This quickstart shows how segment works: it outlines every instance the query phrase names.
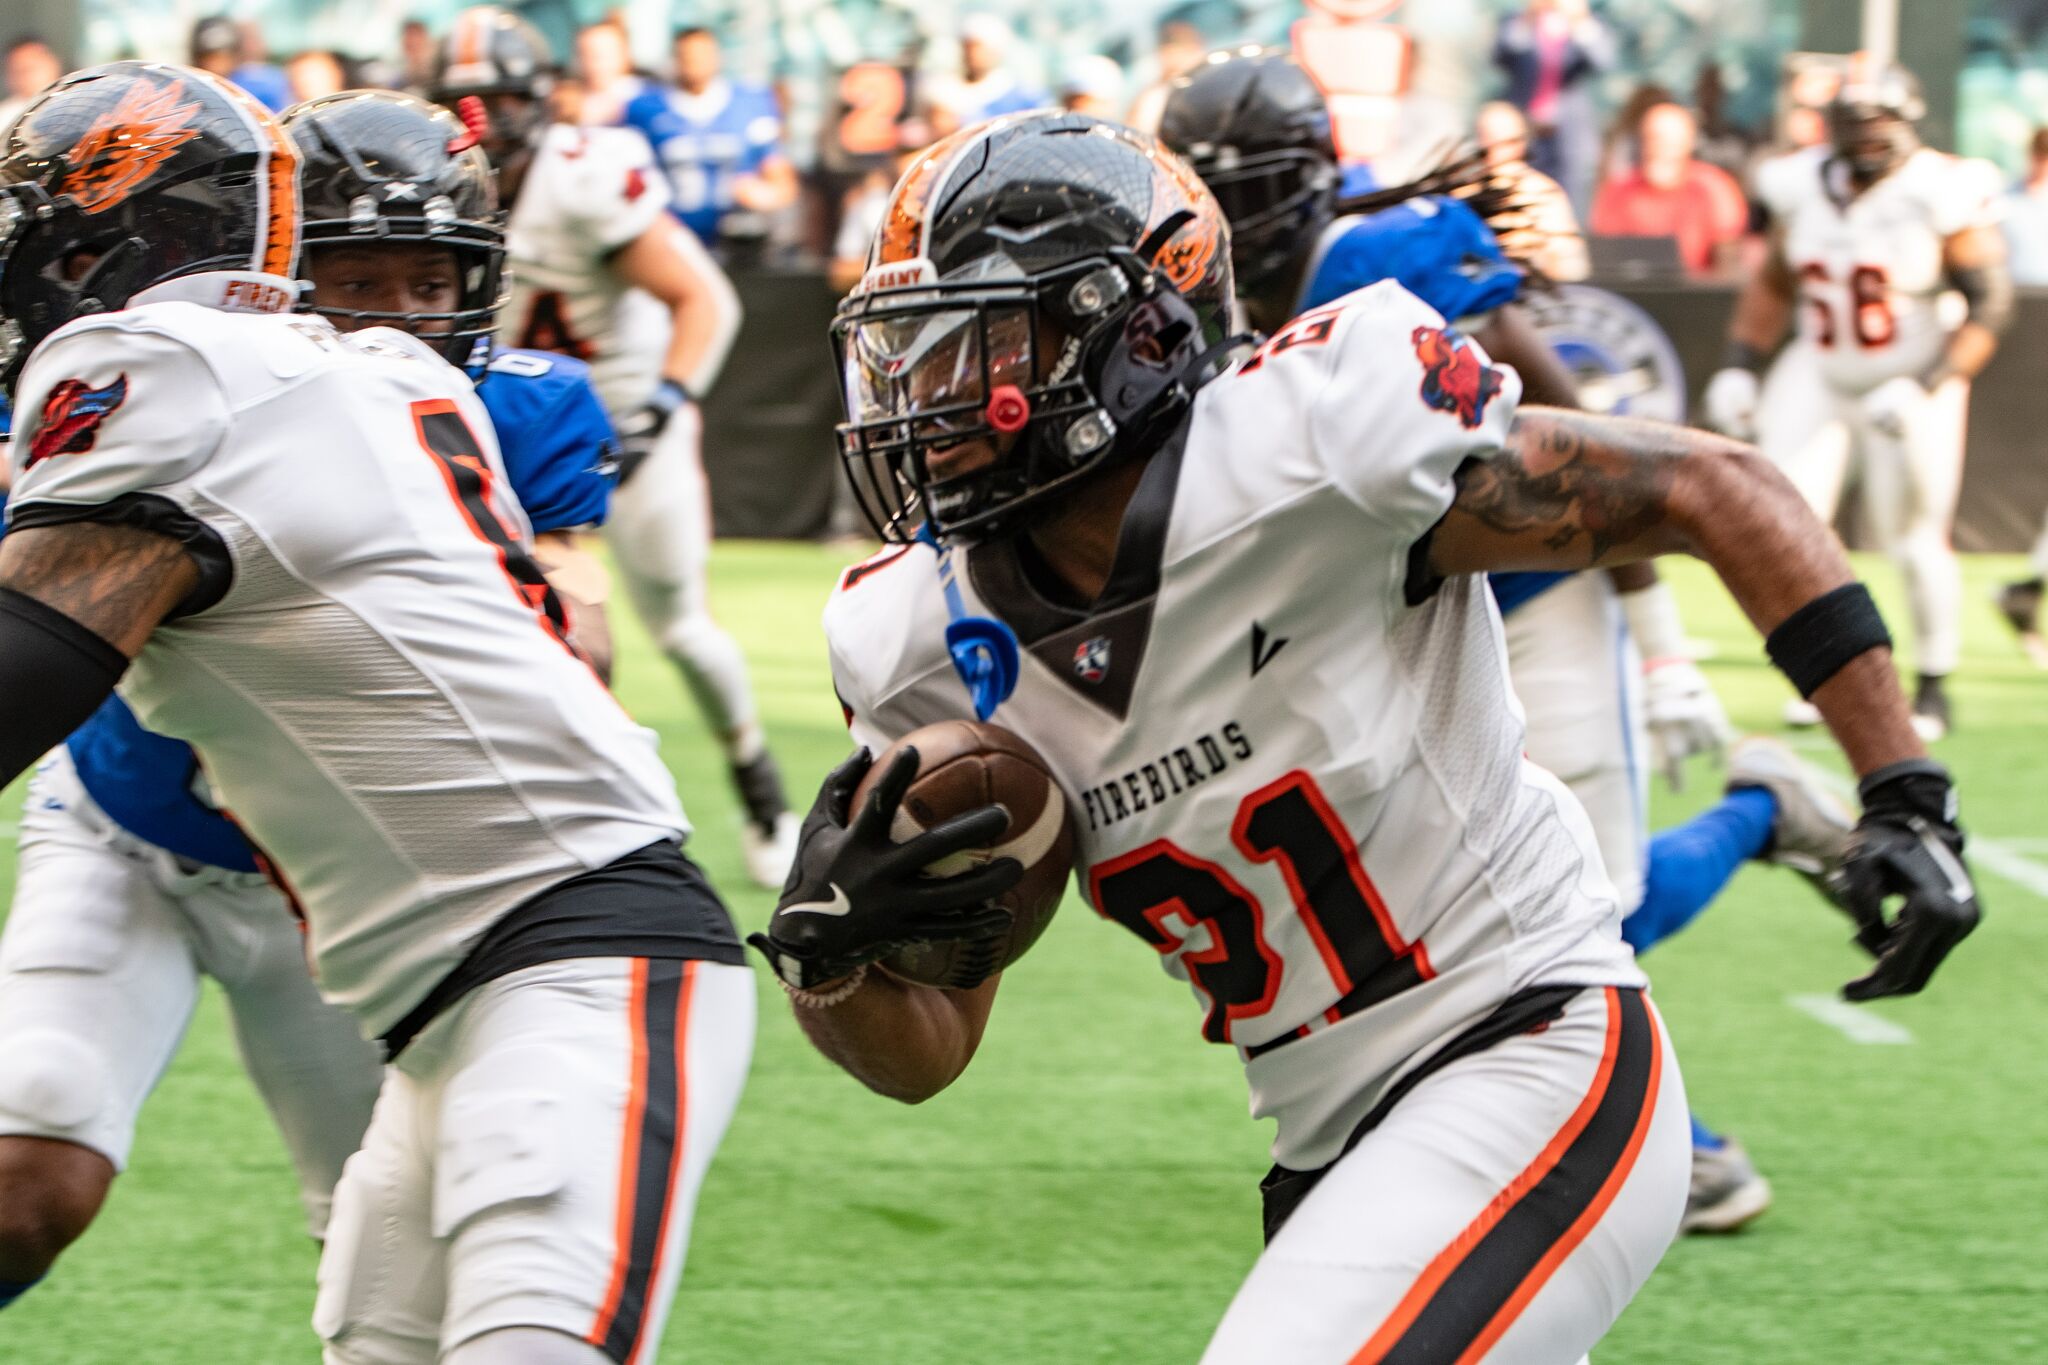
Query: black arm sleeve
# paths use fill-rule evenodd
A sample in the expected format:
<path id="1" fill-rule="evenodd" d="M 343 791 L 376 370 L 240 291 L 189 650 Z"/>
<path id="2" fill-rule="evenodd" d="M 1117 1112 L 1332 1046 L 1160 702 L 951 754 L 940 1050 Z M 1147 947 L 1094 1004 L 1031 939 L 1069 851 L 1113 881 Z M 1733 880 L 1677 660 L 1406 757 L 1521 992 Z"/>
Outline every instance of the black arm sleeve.
<path id="1" fill-rule="evenodd" d="M 106 699 L 129 664 L 128 658 L 100 636 L 44 603 L 8 588 L 0 588 L 0 788 L 11 782 L 51 748 L 65 739 Z"/>
<path id="2" fill-rule="evenodd" d="M 1969 320 L 1985 327 L 1995 334 L 2002 334 L 2011 322 L 2016 304 L 2013 280 L 2006 265 L 2001 262 L 1995 265 L 1952 268 L 1947 272 L 1949 280 L 1966 301 Z"/>

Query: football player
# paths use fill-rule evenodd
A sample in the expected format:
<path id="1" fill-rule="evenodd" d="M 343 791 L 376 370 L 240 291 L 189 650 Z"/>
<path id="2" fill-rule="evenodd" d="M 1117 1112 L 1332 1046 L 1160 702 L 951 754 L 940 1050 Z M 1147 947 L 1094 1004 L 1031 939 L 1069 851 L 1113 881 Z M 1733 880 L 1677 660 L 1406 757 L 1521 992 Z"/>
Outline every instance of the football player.
<path id="1" fill-rule="evenodd" d="M 835 594 L 825 612 L 835 680 L 861 751 L 823 784 L 763 949 L 819 1050 L 880 1093 L 914 1103 L 946 1087 L 972 1058 L 1001 979 L 916 987 L 872 965 L 892 944 L 975 922 L 1019 867 L 1000 858 L 936 896 L 887 833 L 916 758 L 895 761 L 860 812 L 847 809 L 872 752 L 924 724 L 988 711 L 1045 755 L 1076 816 L 1076 868 L 1093 907 L 1135 934 L 1193 988 L 1203 1035 L 1244 1058 L 1255 1115 L 1278 1121 L 1266 1199 L 1270 1243 L 1209 1345 L 1209 1365 L 1462 1358 L 1556 1365 L 1579 1361 L 1642 1283 L 1677 1230 L 1686 1195 L 1690 1138 L 1676 1061 L 1617 925 L 1619 908 L 1583 812 L 1557 780 L 1526 759 L 1498 621 L 1480 574 L 1499 569 L 1574 571 L 1680 550 L 1712 562 L 1800 687 L 1819 699 L 1863 782 L 1866 812 L 1846 868 L 1880 958 L 1853 998 L 1915 990 L 1976 917 L 1945 776 L 1913 734 L 1875 610 L 1834 542 L 1785 480 L 1746 447 L 1701 433 L 1534 407 L 1516 416 L 1519 381 L 1397 284 L 1386 281 L 1295 319 L 1234 368 L 1222 364 L 1232 291 L 1228 228 L 1201 180 L 1150 137 L 1076 115 L 1033 113 L 997 119 L 940 142 L 898 184 L 863 282 L 834 320 L 848 408 L 842 456 L 890 550 Z M 973 616 L 1008 626 L 1022 656 L 1010 695 L 952 657 L 948 622 Z M 1879 887 L 1914 888 L 1901 919 L 1878 919 Z M 1007 817 L 988 807 L 960 818 L 985 840 Z"/>
<path id="2" fill-rule="evenodd" d="M 1964 422 L 1970 381 L 1988 363 L 2013 312 L 2014 293 L 1998 223 L 2003 186 L 1990 163 L 1957 159 L 1921 145 L 1915 123 L 1925 112 L 1917 81 L 1902 66 L 1865 64 L 1850 72 L 1829 107 L 1830 143 L 1769 163 L 1757 190 L 1777 226 L 1766 267 L 1747 278 L 1730 327 L 1728 364 L 1711 379 L 1705 398 L 1709 423 L 1729 434 L 1757 439 L 1825 519 L 1832 519 L 1853 456 L 1872 533 L 1904 574 L 1912 609 L 1918 678 L 1913 710 L 1924 737 L 1938 740 L 1954 723 L 1945 681 L 1959 659 L 1961 582 L 1950 534 L 1964 457 Z M 1759 373 L 1790 327 L 1795 309 L 1802 348 L 1790 352 L 1801 369 L 1768 407 L 1759 404 Z M 1797 724 L 1814 720 L 1810 708 L 1794 703 L 1787 716 Z"/>
<path id="3" fill-rule="evenodd" d="M 483 146 L 496 168 L 513 274 L 512 299 L 498 320 L 499 336 L 509 343 L 585 359 L 625 446 L 620 481 L 605 532 L 634 606 L 662 651 L 675 663 L 724 750 L 746 815 L 741 840 L 750 876 L 763 887 L 780 888 L 793 852 L 796 826 L 761 728 L 740 647 L 709 612 L 706 576 L 710 544 L 709 497 L 700 455 L 701 420 L 693 395 L 708 390 L 740 324 L 738 296 L 697 239 L 667 212 L 668 190 L 644 138 L 632 130 L 576 127 L 548 120 L 555 61 L 546 41 L 529 23 L 501 10 L 481 6 L 461 12 L 446 42 L 434 97 L 449 107 L 472 95 L 489 111 Z"/>
<path id="4" fill-rule="evenodd" d="M 1812 773 L 1790 755 L 1752 742 L 1742 748 L 1723 801 L 1680 827 L 1649 837 L 1646 806 L 1651 747 L 1675 788 L 1690 753 L 1719 749 L 1729 727 L 1711 690 L 1690 657 L 1672 594 L 1646 562 L 1600 574 L 1512 573 L 1491 575 L 1489 584 L 1505 622 L 1511 681 L 1528 717 L 1528 754 L 1566 783 L 1586 809 L 1625 911 L 1623 935 L 1640 953 L 1685 926 L 1711 903 L 1745 861 L 1769 855 L 1818 875 L 1838 857 L 1850 823 Z M 1476 168 L 1470 163 L 1368 196 L 1378 212 L 1340 215 L 1329 194 L 1337 166 L 1325 98 L 1287 51 L 1255 49 L 1218 53 L 1172 84 L 1161 128 L 1162 141 L 1188 155 L 1231 221 L 1234 269 L 1249 315 L 1267 332 L 1368 284 L 1391 278 L 1478 337 L 1489 353 L 1512 364 L 1524 380 L 1524 397 L 1578 407 L 1571 377 L 1517 304 L 1525 271 L 1505 254 L 1481 211 L 1517 213 L 1485 180 L 1460 186 L 1472 199 L 1424 194 L 1432 185 L 1456 185 Z M 1686 1216 L 1687 1229 L 1729 1230 L 1763 1213 L 1771 1192 L 1740 1144 L 1695 1121 L 1695 1178 Z"/>
<path id="5" fill-rule="evenodd" d="M 190 745 L 144 730 L 120 698 L 112 697 L 39 766 L 25 804 L 15 896 L 0 947 L 0 1053 L 17 1064 L 0 1072 L 0 1302 L 19 1296 L 88 1225 L 129 1154 L 138 1112 L 181 1039 L 204 974 L 222 983 L 241 1053 L 294 1161 L 311 1235 L 323 1237 L 334 1184 L 365 1129 L 381 1075 L 378 1055 L 345 1013 L 321 1001 L 305 968 L 299 924 L 236 823 L 218 809 Z M 303 158 L 309 302 L 344 330 L 386 324 L 433 337 L 454 360 L 478 359 L 499 300 L 503 250 L 487 162 L 452 115 L 405 95 L 355 91 L 299 106 L 284 121 Z M 512 353 L 491 360 L 478 392 L 500 438 L 509 481 L 541 539 L 602 519 L 612 483 L 611 429 L 574 360 Z M 602 613 L 579 602 L 575 617 L 579 645 Z"/>
<path id="6" fill-rule="evenodd" d="M 0 380 L 22 414 L 10 452 L 15 485 L 0 550 L 0 784 L 75 729 L 118 683 L 142 725 L 193 746 L 210 785 L 300 909 L 315 981 L 389 1059 L 368 1130 L 334 1190 L 314 1316 L 329 1362 L 595 1363 L 652 1357 L 681 1265 L 695 1193 L 737 1099 L 751 1049 L 754 989 L 726 911 L 679 845 L 688 828 L 649 733 L 630 722 L 572 646 L 472 379 L 443 358 L 441 328 L 339 330 L 324 317 L 296 314 L 300 160 L 291 137 L 246 97 L 200 72 L 120 62 L 74 74 L 41 96 L 9 131 L 0 165 Z M 425 145 L 376 150 L 380 200 L 449 137 L 446 122 L 428 120 Z M 45 969 L 104 963 L 124 950 L 116 925 Z M 428 226 L 461 232 L 453 195 L 419 206 Z"/>

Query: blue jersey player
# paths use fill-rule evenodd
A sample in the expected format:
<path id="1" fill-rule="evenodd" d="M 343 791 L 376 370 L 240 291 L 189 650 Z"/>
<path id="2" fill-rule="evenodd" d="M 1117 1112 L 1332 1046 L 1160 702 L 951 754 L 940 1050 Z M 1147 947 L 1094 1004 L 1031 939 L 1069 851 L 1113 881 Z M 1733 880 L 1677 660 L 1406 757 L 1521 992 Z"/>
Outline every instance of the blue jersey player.
<path id="1" fill-rule="evenodd" d="M 678 85 L 673 88 L 651 85 L 627 104 L 621 122 L 645 135 L 671 185 L 671 211 L 707 245 L 715 245 L 722 219 L 736 208 L 770 213 L 794 201 L 797 185 L 794 168 L 781 151 L 782 117 L 771 91 L 735 83 L 721 73 L 722 60 L 715 35 L 700 27 L 679 31 L 674 44 Z"/>
<path id="2" fill-rule="evenodd" d="M 322 1002 L 307 971 L 287 888 L 271 882 L 261 854 L 210 800 L 205 774 L 188 745 L 146 731 L 114 697 L 38 768 L 24 807 L 17 886 L 0 951 L 0 1306 L 21 1295 L 88 1225 L 129 1153 L 137 1113 L 181 1038 L 204 974 L 222 984 L 244 1060 L 294 1160 L 310 1232 L 321 1236 L 341 1164 L 357 1147 L 379 1085 L 381 1060 L 346 1015 Z M 448 354 L 471 365 L 498 436 L 506 474 L 540 539 L 604 520 L 616 473 L 612 429 L 580 363 L 557 355 L 484 350 L 499 289 L 490 171 L 451 116 L 405 96 L 356 94 L 300 107 L 288 122 L 306 159 L 306 270 L 314 284 L 310 303 L 343 330 L 386 324 L 445 339 Z M 599 618 L 587 609 L 576 617 L 579 644 Z M 374 210 L 368 228 L 351 209 L 366 197 Z"/>
<path id="3" fill-rule="evenodd" d="M 1721 749 L 1728 732 L 1719 704 L 1686 650 L 1673 598 L 1647 563 L 1609 574 L 1499 574 L 1491 582 L 1505 625 L 1515 689 L 1528 717 L 1528 756 L 1567 782 L 1589 813 L 1623 904 L 1638 907 L 1624 920 L 1623 935 L 1640 952 L 1688 923 L 1718 894 L 1745 860 L 1764 857 L 1799 868 L 1821 884 L 1841 855 L 1851 818 L 1809 769 L 1780 746 L 1752 739 L 1734 748 L 1725 799 L 1691 822 L 1650 839 L 1646 827 L 1646 776 L 1651 748 L 1676 787 L 1688 755 Z M 1485 215 L 1511 208 L 1474 161 L 1449 164 L 1415 182 L 1339 203 L 1339 176 L 1325 99 L 1290 56 L 1278 50 L 1218 55 L 1174 84 L 1161 118 L 1161 139 L 1194 162 L 1230 219 L 1239 297 L 1251 324 L 1267 334 L 1366 285 L 1392 278 L 1473 335 L 1493 357 L 1520 371 L 1526 403 L 1578 407 L 1570 375 L 1516 304 L 1527 272 L 1504 252 Z M 1695 1122 L 1695 1164 L 1686 1229 L 1731 1230 L 1763 1212 L 1771 1192 L 1740 1147 Z"/>

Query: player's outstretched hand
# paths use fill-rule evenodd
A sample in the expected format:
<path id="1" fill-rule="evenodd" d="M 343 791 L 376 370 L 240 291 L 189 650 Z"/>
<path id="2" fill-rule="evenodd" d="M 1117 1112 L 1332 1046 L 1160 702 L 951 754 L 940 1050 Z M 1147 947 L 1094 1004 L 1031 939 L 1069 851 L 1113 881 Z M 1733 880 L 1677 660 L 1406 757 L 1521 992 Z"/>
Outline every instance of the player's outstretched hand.
<path id="1" fill-rule="evenodd" d="M 850 809 L 853 795 L 873 760 L 864 747 L 828 775 L 801 829 L 795 863 L 766 932 L 749 937 L 787 984 L 806 990 L 836 980 L 908 943 L 981 938 L 1007 928 L 1010 913 L 992 901 L 1019 881 L 1024 867 L 1013 858 L 1000 858 L 955 876 L 925 875 L 925 866 L 953 854 L 993 845 L 1008 827 L 1008 813 L 994 804 L 963 813 L 899 845 L 889 835 L 899 805 L 916 776 L 919 760 L 915 748 L 905 748 L 879 779 L 865 806 L 855 815 Z"/>
<path id="2" fill-rule="evenodd" d="M 1690 659 L 1670 658 L 1646 662 L 1644 682 L 1644 717 L 1656 761 L 1673 792 L 1684 790 L 1684 760 L 1696 754 L 1712 754 L 1718 759 L 1734 735 L 1725 712 L 1704 673 Z"/>
<path id="3" fill-rule="evenodd" d="M 1844 996 L 1854 1002 L 1921 991 L 1950 950 L 1975 928 L 1981 916 L 1972 881 L 1962 859 L 1964 835 L 1956 821 L 1956 796 L 1947 770 L 1931 760 L 1919 759 L 1891 765 L 1867 776 L 1859 787 L 1864 809 L 1838 877 L 1851 913 L 1861 926 L 1857 940 L 1878 958 L 1872 972 L 1844 986 Z M 1883 907 L 1891 896 L 1904 900 L 1896 916 L 1887 923 Z"/>

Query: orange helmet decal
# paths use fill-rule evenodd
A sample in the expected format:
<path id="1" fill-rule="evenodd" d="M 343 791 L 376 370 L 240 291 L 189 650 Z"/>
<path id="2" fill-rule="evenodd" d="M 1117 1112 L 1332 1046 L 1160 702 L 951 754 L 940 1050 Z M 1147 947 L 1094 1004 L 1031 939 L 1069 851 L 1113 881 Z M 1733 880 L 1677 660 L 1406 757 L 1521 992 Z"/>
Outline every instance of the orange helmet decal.
<path id="1" fill-rule="evenodd" d="M 115 106 L 95 121 L 69 152 L 67 159 L 77 170 L 66 177 L 65 189 L 83 211 L 92 215 L 114 207 L 138 187 L 182 145 L 199 135 L 199 129 L 190 125 L 203 107 L 176 82 L 158 87 L 146 79 L 137 79 Z"/>
<path id="2" fill-rule="evenodd" d="M 971 137 L 978 135 L 986 125 L 959 130 L 926 148 L 901 178 L 890 196 L 882 225 L 877 234 L 871 265 L 886 265 L 910 260 L 924 254 L 923 234 L 939 174 Z"/>
<path id="3" fill-rule="evenodd" d="M 300 198 L 298 180 L 298 150 L 276 117 L 244 90 L 207 73 L 194 72 L 214 85 L 234 106 L 249 127 L 265 144 L 263 179 L 266 187 L 263 237 L 252 270 L 289 278 L 294 274 L 299 240 Z"/>
<path id="4" fill-rule="evenodd" d="M 1186 162 L 1153 140 L 1146 149 L 1154 167 L 1154 200 L 1148 231 L 1162 223 L 1172 214 L 1185 211 L 1194 215 L 1161 245 L 1152 261 L 1177 289 L 1186 292 L 1204 279 L 1223 247 L 1223 220 L 1209 190 Z"/>

